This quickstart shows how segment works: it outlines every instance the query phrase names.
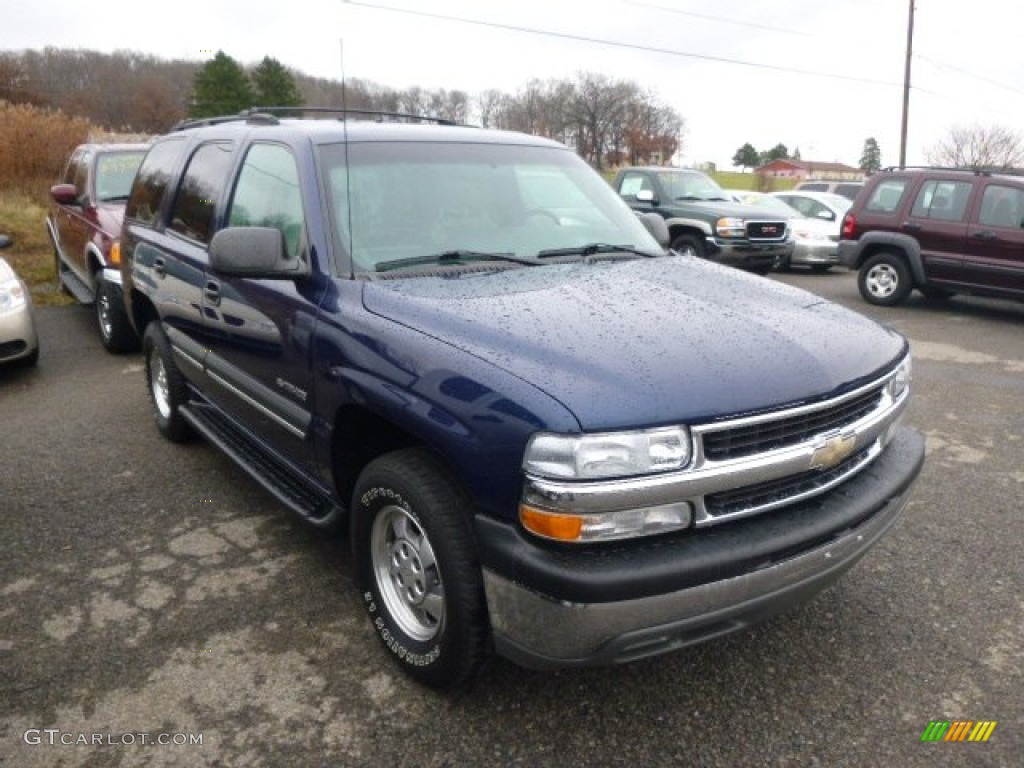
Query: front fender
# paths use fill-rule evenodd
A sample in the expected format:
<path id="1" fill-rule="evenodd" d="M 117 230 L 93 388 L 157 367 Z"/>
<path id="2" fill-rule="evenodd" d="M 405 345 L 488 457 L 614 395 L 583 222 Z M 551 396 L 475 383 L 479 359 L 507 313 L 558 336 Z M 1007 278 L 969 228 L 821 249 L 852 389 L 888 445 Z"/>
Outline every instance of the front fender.
<path id="1" fill-rule="evenodd" d="M 707 236 L 713 235 L 713 230 L 710 224 L 700 219 L 687 218 L 683 217 L 666 217 L 666 223 L 670 229 L 673 227 L 684 227 L 699 230 Z"/>

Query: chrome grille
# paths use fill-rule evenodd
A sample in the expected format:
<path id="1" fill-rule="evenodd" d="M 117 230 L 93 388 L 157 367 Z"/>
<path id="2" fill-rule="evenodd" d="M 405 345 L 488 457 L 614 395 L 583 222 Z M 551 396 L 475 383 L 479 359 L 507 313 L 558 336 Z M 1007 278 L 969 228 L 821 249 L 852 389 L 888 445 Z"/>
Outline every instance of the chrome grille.
<path id="1" fill-rule="evenodd" d="M 780 241 L 785 239 L 787 232 L 787 225 L 785 221 L 748 221 L 746 224 L 746 231 L 748 239 L 752 241 Z"/>
<path id="2" fill-rule="evenodd" d="M 712 494 L 705 497 L 705 506 L 708 514 L 714 518 L 740 515 L 751 510 L 761 510 L 788 503 L 814 494 L 835 484 L 867 463 L 872 456 L 870 450 L 862 450 L 829 470 L 813 470 L 779 479 Z"/>
<path id="3" fill-rule="evenodd" d="M 882 387 L 878 386 L 850 399 L 824 409 L 757 423 L 749 423 L 716 431 L 713 427 L 703 434 L 704 458 L 714 461 L 722 461 L 749 456 L 801 443 L 817 435 L 841 429 L 857 421 L 877 408 L 882 395 Z"/>

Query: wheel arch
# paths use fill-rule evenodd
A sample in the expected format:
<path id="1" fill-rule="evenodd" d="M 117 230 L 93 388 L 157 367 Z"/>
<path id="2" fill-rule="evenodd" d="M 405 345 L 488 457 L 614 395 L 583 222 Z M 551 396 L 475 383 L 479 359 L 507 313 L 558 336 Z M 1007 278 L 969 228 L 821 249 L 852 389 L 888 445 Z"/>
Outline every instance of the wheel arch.
<path id="1" fill-rule="evenodd" d="M 898 233 L 876 233 L 865 234 L 861 240 L 861 248 L 856 264 L 858 269 L 870 258 L 876 254 L 885 251 L 897 253 L 906 260 L 915 284 L 919 285 L 924 284 L 926 280 L 919 243 L 912 237 Z"/>

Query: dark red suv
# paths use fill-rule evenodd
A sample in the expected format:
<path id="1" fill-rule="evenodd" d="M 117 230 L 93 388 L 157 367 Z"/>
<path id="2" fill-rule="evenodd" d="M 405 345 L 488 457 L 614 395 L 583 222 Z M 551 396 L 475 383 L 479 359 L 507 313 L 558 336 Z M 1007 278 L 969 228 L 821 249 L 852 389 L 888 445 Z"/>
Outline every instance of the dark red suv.
<path id="1" fill-rule="evenodd" d="M 61 182 L 51 188 L 51 207 L 45 224 L 54 249 L 57 284 L 81 303 L 94 305 L 102 344 L 111 352 L 130 351 L 138 347 L 138 341 L 125 313 L 121 287 L 119 242 L 125 205 L 136 172 L 148 148 L 147 144 L 86 144 L 78 147 L 70 157 Z"/>
<path id="2" fill-rule="evenodd" d="M 862 296 L 870 303 L 889 307 L 903 301 L 915 288 L 929 298 L 946 298 L 958 292 L 1024 301 L 1024 177 L 982 170 L 916 169 L 887 169 L 872 176 L 843 221 L 839 255 L 841 263 L 859 271 L 858 282 Z"/>

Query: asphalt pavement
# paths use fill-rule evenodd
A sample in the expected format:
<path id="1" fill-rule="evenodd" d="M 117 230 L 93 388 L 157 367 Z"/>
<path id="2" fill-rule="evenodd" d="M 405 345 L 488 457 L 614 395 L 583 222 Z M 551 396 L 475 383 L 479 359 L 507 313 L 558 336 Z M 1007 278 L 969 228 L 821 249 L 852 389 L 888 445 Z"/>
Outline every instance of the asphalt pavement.
<path id="1" fill-rule="evenodd" d="M 823 275 L 795 272 L 776 277 L 874 316 L 911 338 L 915 361 L 911 423 L 927 435 L 929 458 L 903 521 L 850 573 L 811 603 L 753 629 L 670 655 L 613 668 L 540 674 L 494 659 L 471 688 L 452 694 L 434 693 L 404 678 L 381 648 L 353 592 L 347 544 L 309 531 L 210 445 L 165 443 L 152 424 L 139 355 L 111 356 L 102 349 L 87 307 L 47 307 L 36 310 L 43 350 L 38 369 L 0 371 L 0 765 L 9 766 L 657 766 L 1021 766 L 1024 753 L 1024 510 L 1024 305 L 956 298 L 943 307 L 916 296 L 899 309 L 872 309 L 858 298 L 854 276 L 842 269 Z M 996 721 L 987 743 L 920 741 L 930 721 Z"/>

